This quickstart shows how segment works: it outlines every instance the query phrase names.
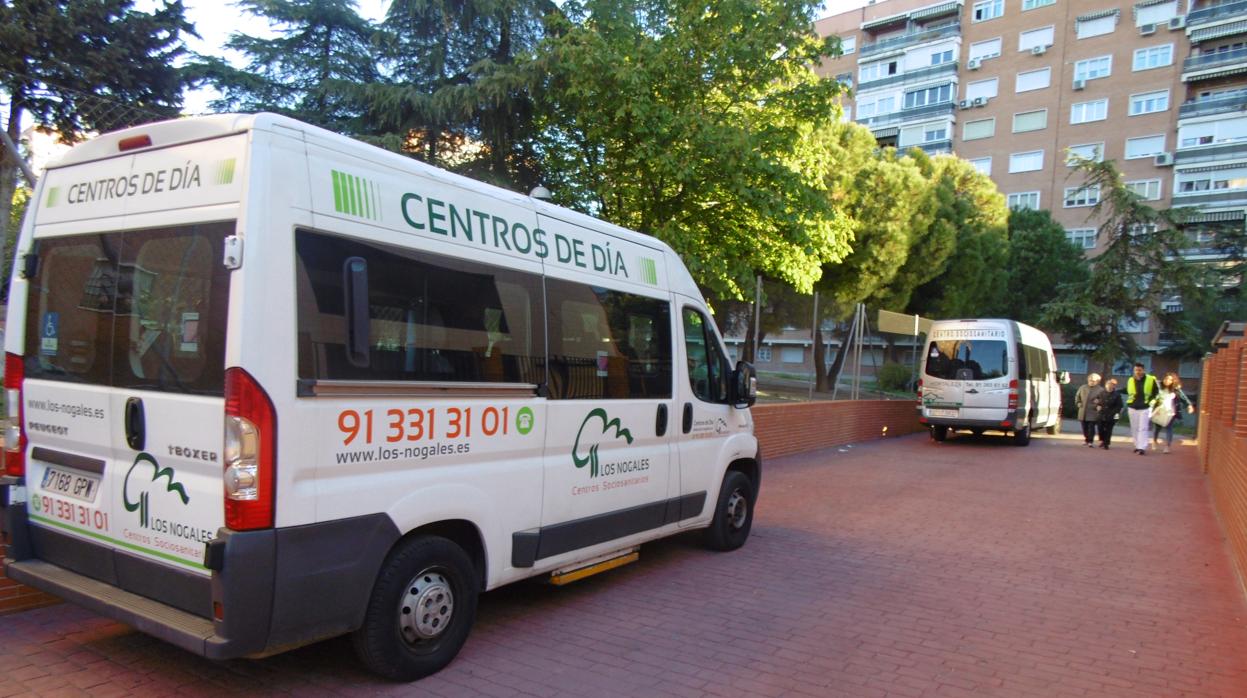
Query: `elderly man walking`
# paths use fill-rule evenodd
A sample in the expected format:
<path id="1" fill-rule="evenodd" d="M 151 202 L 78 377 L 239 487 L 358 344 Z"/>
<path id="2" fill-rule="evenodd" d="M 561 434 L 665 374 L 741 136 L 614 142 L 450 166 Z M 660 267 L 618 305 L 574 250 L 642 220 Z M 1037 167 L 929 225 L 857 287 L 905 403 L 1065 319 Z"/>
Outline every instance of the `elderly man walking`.
<path id="1" fill-rule="evenodd" d="M 1133 374 L 1127 381 L 1126 391 L 1127 395 L 1126 403 L 1129 421 L 1134 444 L 1134 452 L 1139 455 L 1146 455 L 1151 429 L 1151 405 L 1159 395 L 1159 384 L 1155 376 L 1146 373 L 1142 363 L 1134 363 Z"/>

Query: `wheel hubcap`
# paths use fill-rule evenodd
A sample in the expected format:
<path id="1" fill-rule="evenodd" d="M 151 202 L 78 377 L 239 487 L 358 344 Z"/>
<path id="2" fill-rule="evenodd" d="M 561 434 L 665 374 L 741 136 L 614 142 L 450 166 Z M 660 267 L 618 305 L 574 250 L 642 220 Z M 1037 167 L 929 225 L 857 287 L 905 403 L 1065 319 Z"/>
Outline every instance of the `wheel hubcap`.
<path id="1" fill-rule="evenodd" d="M 748 500 L 740 490 L 735 490 L 731 494 L 727 503 L 727 519 L 730 525 L 734 529 L 739 529 L 743 527 L 746 521 L 748 510 Z"/>
<path id="2" fill-rule="evenodd" d="M 412 644 L 436 638 L 444 632 L 450 621 L 454 608 L 454 599 L 451 587 L 447 579 L 441 573 L 431 570 L 426 570 L 411 580 L 400 602 L 400 629 L 405 641 Z"/>

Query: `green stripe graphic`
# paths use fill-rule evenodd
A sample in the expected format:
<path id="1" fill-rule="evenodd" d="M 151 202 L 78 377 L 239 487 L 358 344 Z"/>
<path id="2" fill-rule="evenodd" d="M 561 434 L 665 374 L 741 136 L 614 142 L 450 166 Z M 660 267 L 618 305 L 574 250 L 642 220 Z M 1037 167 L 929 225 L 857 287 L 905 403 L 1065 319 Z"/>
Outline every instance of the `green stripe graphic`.
<path id="1" fill-rule="evenodd" d="M 656 265 L 654 259 L 644 258 L 640 258 L 640 269 L 642 281 L 654 285 L 658 284 Z"/>
<path id="2" fill-rule="evenodd" d="M 235 172 L 236 164 L 235 157 L 217 162 L 214 180 L 215 184 L 220 185 L 232 184 Z"/>
<path id="3" fill-rule="evenodd" d="M 49 208 L 54 207 L 59 204 L 59 199 L 60 187 L 49 187 L 46 206 Z"/>
<path id="4" fill-rule="evenodd" d="M 354 175 L 331 169 L 334 206 L 336 212 L 367 219 L 381 220 L 381 204 L 380 187 L 376 182 Z"/>

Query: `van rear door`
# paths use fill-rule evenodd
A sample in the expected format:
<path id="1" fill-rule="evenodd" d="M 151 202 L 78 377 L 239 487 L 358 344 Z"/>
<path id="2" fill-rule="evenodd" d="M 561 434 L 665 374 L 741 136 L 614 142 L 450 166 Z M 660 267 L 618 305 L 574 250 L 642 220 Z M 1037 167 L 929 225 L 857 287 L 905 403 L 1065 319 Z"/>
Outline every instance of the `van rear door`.
<path id="1" fill-rule="evenodd" d="M 963 332 L 947 330 L 932 339 L 927 348 L 924 375 L 930 379 L 924 387 L 924 407 L 928 417 L 999 421 L 1007 418 L 1010 368 L 1009 344 L 1004 328 L 997 330 L 970 330 Z"/>
<path id="2" fill-rule="evenodd" d="M 202 565 L 204 545 L 224 522 L 220 451 L 223 426 L 224 348 L 230 274 L 222 263 L 224 239 L 235 231 L 232 221 L 177 226 L 36 238 L 33 251 L 38 261 L 27 292 L 23 395 L 25 427 L 30 445 L 26 476 L 31 495 L 29 513 L 37 543 L 44 530 L 40 556 L 64 567 L 203 615 L 211 598 L 163 588 L 161 569 L 189 571 L 207 577 Z"/>

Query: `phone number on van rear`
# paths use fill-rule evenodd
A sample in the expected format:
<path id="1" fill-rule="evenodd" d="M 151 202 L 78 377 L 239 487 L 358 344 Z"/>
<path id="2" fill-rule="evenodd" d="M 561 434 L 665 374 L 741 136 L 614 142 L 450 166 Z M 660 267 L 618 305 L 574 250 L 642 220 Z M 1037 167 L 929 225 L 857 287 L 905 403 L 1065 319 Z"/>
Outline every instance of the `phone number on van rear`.
<path id="1" fill-rule="evenodd" d="M 515 433 L 525 435 L 531 432 L 535 421 L 532 409 L 526 406 L 514 411 L 510 406 L 498 406 L 475 407 L 419 408 L 376 410 L 343 410 L 338 414 L 337 425 L 343 437 L 343 446 L 349 446 L 357 442 L 366 445 L 382 442 L 390 443 L 464 439 L 480 436 L 486 437 L 505 436 Z"/>

